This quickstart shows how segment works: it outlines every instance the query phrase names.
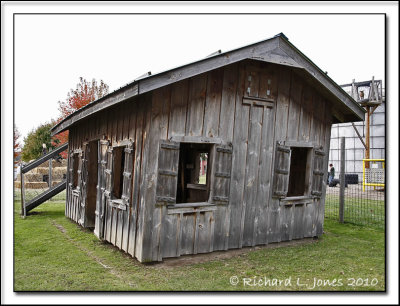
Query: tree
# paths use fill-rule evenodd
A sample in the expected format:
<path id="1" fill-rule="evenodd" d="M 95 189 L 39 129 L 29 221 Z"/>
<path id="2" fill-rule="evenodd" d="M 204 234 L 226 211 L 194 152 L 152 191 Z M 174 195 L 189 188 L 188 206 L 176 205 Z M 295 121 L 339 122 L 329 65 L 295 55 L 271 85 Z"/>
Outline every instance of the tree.
<path id="1" fill-rule="evenodd" d="M 60 116 L 54 123 L 54 124 L 58 123 L 68 116 L 89 103 L 102 97 L 108 94 L 109 86 L 101 80 L 99 86 L 94 78 L 91 83 L 80 77 L 80 81 L 77 85 L 75 90 L 71 89 L 67 95 L 67 99 L 64 101 L 58 101 L 59 106 Z M 52 140 L 52 145 L 56 147 L 68 141 L 68 131 L 65 131 L 54 136 Z M 65 159 L 66 155 L 61 154 Z"/>
<path id="2" fill-rule="evenodd" d="M 18 168 L 17 167 L 21 153 L 21 147 L 19 141 L 20 136 L 21 136 L 20 132 L 19 132 L 17 127 L 14 125 L 14 162 L 14 168 Z"/>
<path id="3" fill-rule="evenodd" d="M 24 145 L 21 152 L 21 156 L 23 161 L 27 162 L 31 160 L 36 159 L 42 156 L 43 148 L 43 144 L 46 144 L 47 150 L 54 148 L 52 144 L 51 137 L 51 132 L 50 132 L 52 125 L 51 123 L 46 123 L 41 125 L 37 128 L 28 133 L 28 134 L 24 139 Z"/>

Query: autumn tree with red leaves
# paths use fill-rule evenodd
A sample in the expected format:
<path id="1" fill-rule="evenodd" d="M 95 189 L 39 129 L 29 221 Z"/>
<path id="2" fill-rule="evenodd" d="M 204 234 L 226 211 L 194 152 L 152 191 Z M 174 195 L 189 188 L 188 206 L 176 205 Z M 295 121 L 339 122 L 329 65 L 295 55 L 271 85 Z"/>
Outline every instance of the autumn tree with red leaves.
<path id="1" fill-rule="evenodd" d="M 21 147 L 19 141 L 20 136 L 21 136 L 20 132 L 19 132 L 17 127 L 14 124 L 14 168 L 17 168 L 21 153 Z"/>
<path id="2" fill-rule="evenodd" d="M 67 96 L 67 100 L 58 102 L 59 106 L 60 116 L 54 123 L 54 124 L 58 123 L 68 116 L 91 102 L 96 100 L 108 94 L 109 86 L 100 79 L 100 84 L 97 84 L 96 80 L 94 79 L 90 82 L 80 76 L 80 81 L 77 85 L 75 90 L 71 89 Z M 52 143 L 55 146 L 59 146 L 64 143 L 68 141 L 68 131 L 65 131 L 54 136 Z"/>

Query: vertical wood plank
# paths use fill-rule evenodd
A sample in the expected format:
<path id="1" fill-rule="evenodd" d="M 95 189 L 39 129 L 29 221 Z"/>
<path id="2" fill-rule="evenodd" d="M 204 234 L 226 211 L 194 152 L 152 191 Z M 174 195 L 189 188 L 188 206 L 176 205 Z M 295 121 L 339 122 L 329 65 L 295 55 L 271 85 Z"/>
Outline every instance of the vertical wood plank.
<path id="1" fill-rule="evenodd" d="M 275 113 L 274 108 L 264 108 L 263 117 L 262 128 L 259 172 L 258 173 L 258 185 L 256 201 L 257 206 L 254 223 L 254 228 L 253 245 L 266 244 L 267 242 L 267 221 L 268 209 L 270 198 L 270 193 L 272 182 L 271 180 L 272 176 L 273 144 L 275 121 Z"/>
<path id="2" fill-rule="evenodd" d="M 287 135 L 286 139 L 292 141 L 298 141 L 299 122 L 299 118 L 301 107 L 300 107 L 302 91 L 302 83 L 300 78 L 296 74 L 292 73 L 292 77 L 290 95 L 290 100 L 288 117 L 287 126 Z"/>
<path id="3" fill-rule="evenodd" d="M 216 69 L 208 73 L 207 90 L 204 117 L 203 136 L 208 137 L 218 137 L 218 132 L 219 122 L 221 103 L 221 98 L 223 78 L 223 69 Z"/>
<path id="4" fill-rule="evenodd" d="M 139 101 L 134 110 L 135 115 L 131 115 L 134 121 L 131 120 L 131 129 L 129 134 L 135 141 L 134 173 L 133 176 L 132 202 L 130 214 L 129 236 L 128 249 L 128 253 L 134 256 L 136 247 L 136 230 L 137 218 L 139 211 L 139 200 L 140 202 L 139 193 L 140 187 L 139 183 L 139 179 L 142 171 L 141 167 L 142 145 L 142 130 L 144 113 L 143 112 L 143 105 Z"/>
<path id="5" fill-rule="evenodd" d="M 241 246 L 253 246 L 254 227 L 255 213 L 257 204 L 256 199 L 259 181 L 258 181 L 259 160 L 261 137 L 261 132 L 263 113 L 263 108 L 259 107 L 252 107 L 250 109 L 250 125 L 249 129 L 247 153 L 245 180 L 245 186 L 242 211 L 242 230 L 243 236 Z"/>
<path id="6" fill-rule="evenodd" d="M 293 219 L 294 205 L 284 205 L 281 207 L 280 216 L 280 226 L 281 236 L 280 240 L 283 241 L 287 241 L 292 239 L 293 228 L 292 223 Z"/>
<path id="7" fill-rule="evenodd" d="M 175 257 L 179 256 L 179 253 L 177 251 L 177 242 L 179 234 L 178 224 L 178 220 L 179 214 L 167 214 L 167 207 L 162 205 L 162 217 L 163 215 L 162 223 L 161 242 L 161 246 L 160 246 L 162 254 L 162 258 Z"/>
<path id="8" fill-rule="evenodd" d="M 193 254 L 194 249 L 195 233 L 195 228 L 196 214 L 194 213 L 184 213 L 183 215 L 182 213 L 182 218 L 180 224 L 180 254 L 182 255 Z"/>
<path id="9" fill-rule="evenodd" d="M 136 258 L 140 261 L 151 261 L 151 257 L 152 245 L 151 240 L 152 216 L 154 208 L 154 205 L 147 205 L 150 203 L 154 203 L 153 198 L 155 195 L 155 186 L 156 176 L 154 173 L 154 161 L 150 157 L 152 148 L 150 147 L 151 141 L 150 136 L 151 119 L 152 99 L 150 94 L 145 96 L 144 102 L 145 104 L 145 125 L 143 131 L 143 140 L 142 168 L 140 180 L 140 199 L 138 220 L 136 246 Z"/>
<path id="10" fill-rule="evenodd" d="M 169 122 L 168 139 L 172 136 L 185 136 L 186 116 L 187 112 L 188 90 L 189 85 L 188 84 L 188 80 L 184 80 L 179 82 L 178 82 L 171 85 L 171 99 L 170 118 Z"/>
<path id="11" fill-rule="evenodd" d="M 299 131 L 298 140 L 307 142 L 310 141 L 310 131 L 312 115 L 312 110 L 311 106 L 312 102 L 312 93 L 310 87 L 306 85 L 303 85 L 303 88 L 301 102 L 300 116 L 299 127 Z"/>
<path id="12" fill-rule="evenodd" d="M 110 207 L 111 217 L 111 229 L 110 233 L 111 237 L 110 238 L 110 242 L 114 245 L 116 245 L 117 224 L 118 222 L 118 209 Z"/>
<path id="13" fill-rule="evenodd" d="M 219 129 L 218 133 L 219 137 L 229 142 L 233 142 L 233 133 L 235 109 L 235 100 L 237 87 L 238 77 L 238 65 L 236 64 L 225 66 L 224 71 L 221 102 L 221 112 L 219 125 Z"/>
<path id="14" fill-rule="evenodd" d="M 190 79 L 189 99 L 188 106 L 186 132 L 185 134 L 189 136 L 201 136 L 203 127 L 205 102 L 207 86 L 207 73 L 203 73 Z"/>
<path id="15" fill-rule="evenodd" d="M 330 142 L 331 131 L 332 119 L 330 107 L 329 108 L 327 104 L 325 107 L 325 126 L 324 140 L 322 145 L 324 149 L 325 153 L 325 157 L 323 169 L 328 169 L 329 156 Z M 316 225 L 316 235 L 321 236 L 323 232 L 324 213 L 325 209 L 326 189 L 326 185 L 325 183 L 327 179 L 327 173 L 325 173 L 323 177 L 322 196 L 319 203 L 317 212 Z"/>
<path id="16" fill-rule="evenodd" d="M 305 204 L 297 204 L 299 205 L 294 205 L 294 222 L 293 235 L 292 239 L 302 239 L 304 236 L 304 218 Z"/>
<path id="17" fill-rule="evenodd" d="M 288 114 L 290 98 L 291 76 L 291 72 L 288 68 L 280 67 L 278 72 L 279 78 L 278 87 L 278 91 L 275 120 L 276 124 L 275 129 L 275 136 L 276 140 L 285 140 L 287 132 L 287 126 Z"/>
<path id="18" fill-rule="evenodd" d="M 156 200 L 157 175 L 159 150 L 159 140 L 167 138 L 168 112 L 169 97 L 170 95 L 168 87 L 164 87 L 153 92 L 151 115 L 151 122 L 149 138 L 149 146 L 150 150 L 149 163 L 147 170 L 150 176 L 149 177 L 146 200 L 147 205 L 151 205 L 153 210 L 153 217 L 152 215 L 153 222 L 150 235 L 151 235 L 151 258 L 155 261 L 161 261 L 162 257 L 160 241 L 160 235 L 162 227 L 162 207 L 158 206 L 155 206 Z"/>
<path id="19" fill-rule="evenodd" d="M 240 238 L 242 205 L 244 189 L 245 168 L 247 149 L 247 139 L 249 119 L 249 107 L 242 104 L 242 98 L 244 93 L 245 81 L 245 73 L 244 66 L 240 65 L 239 71 L 238 86 L 235 101 L 234 131 L 233 140 L 232 172 L 230 194 L 230 204 L 229 202 L 230 218 L 229 238 L 228 247 L 231 248 L 238 248 Z"/>

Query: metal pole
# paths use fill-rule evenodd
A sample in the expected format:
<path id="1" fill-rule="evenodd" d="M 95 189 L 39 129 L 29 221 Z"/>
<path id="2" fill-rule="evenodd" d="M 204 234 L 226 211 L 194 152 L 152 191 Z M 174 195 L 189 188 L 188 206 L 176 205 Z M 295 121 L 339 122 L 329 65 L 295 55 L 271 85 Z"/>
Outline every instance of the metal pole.
<path id="1" fill-rule="evenodd" d="M 367 112 L 366 133 L 366 146 L 365 155 L 365 159 L 369 159 L 370 157 L 370 106 L 367 106 L 366 108 Z M 365 164 L 366 168 L 369 168 L 369 161 Z"/>
<path id="2" fill-rule="evenodd" d="M 344 215 L 345 195 L 345 137 L 341 137 L 341 141 L 340 170 L 340 182 L 339 211 L 339 221 L 340 223 L 344 223 Z"/>

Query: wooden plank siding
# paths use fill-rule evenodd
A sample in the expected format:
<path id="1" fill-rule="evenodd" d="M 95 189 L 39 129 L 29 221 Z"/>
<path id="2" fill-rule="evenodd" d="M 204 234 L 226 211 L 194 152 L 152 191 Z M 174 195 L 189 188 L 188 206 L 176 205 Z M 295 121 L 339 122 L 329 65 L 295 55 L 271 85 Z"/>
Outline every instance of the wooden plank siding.
<path id="1" fill-rule="evenodd" d="M 106 226 L 106 240 L 142 262 L 160 261 L 164 258 L 251 246 L 307 237 L 321 236 L 323 227 L 324 197 L 310 199 L 300 203 L 286 203 L 272 194 L 276 141 L 309 143 L 311 147 L 321 145 L 327 156 L 329 150 L 330 128 L 332 120 L 328 101 L 314 88 L 289 67 L 257 61 L 246 60 L 176 82 L 99 112 L 70 128 L 69 135 L 69 152 L 82 147 L 84 142 L 106 138 L 113 145 L 130 138 L 134 143 L 131 197 L 127 213 L 113 206 L 108 212 Z M 230 185 L 228 189 L 229 202 L 191 208 L 183 204 L 181 209 L 169 208 L 167 204 L 156 203 L 156 198 L 160 141 L 169 141 L 178 137 L 192 137 L 191 139 L 216 139 L 224 145 L 231 145 Z M 71 200 L 71 190 L 67 183 L 67 199 L 65 215 L 77 223 L 76 208 Z"/>

